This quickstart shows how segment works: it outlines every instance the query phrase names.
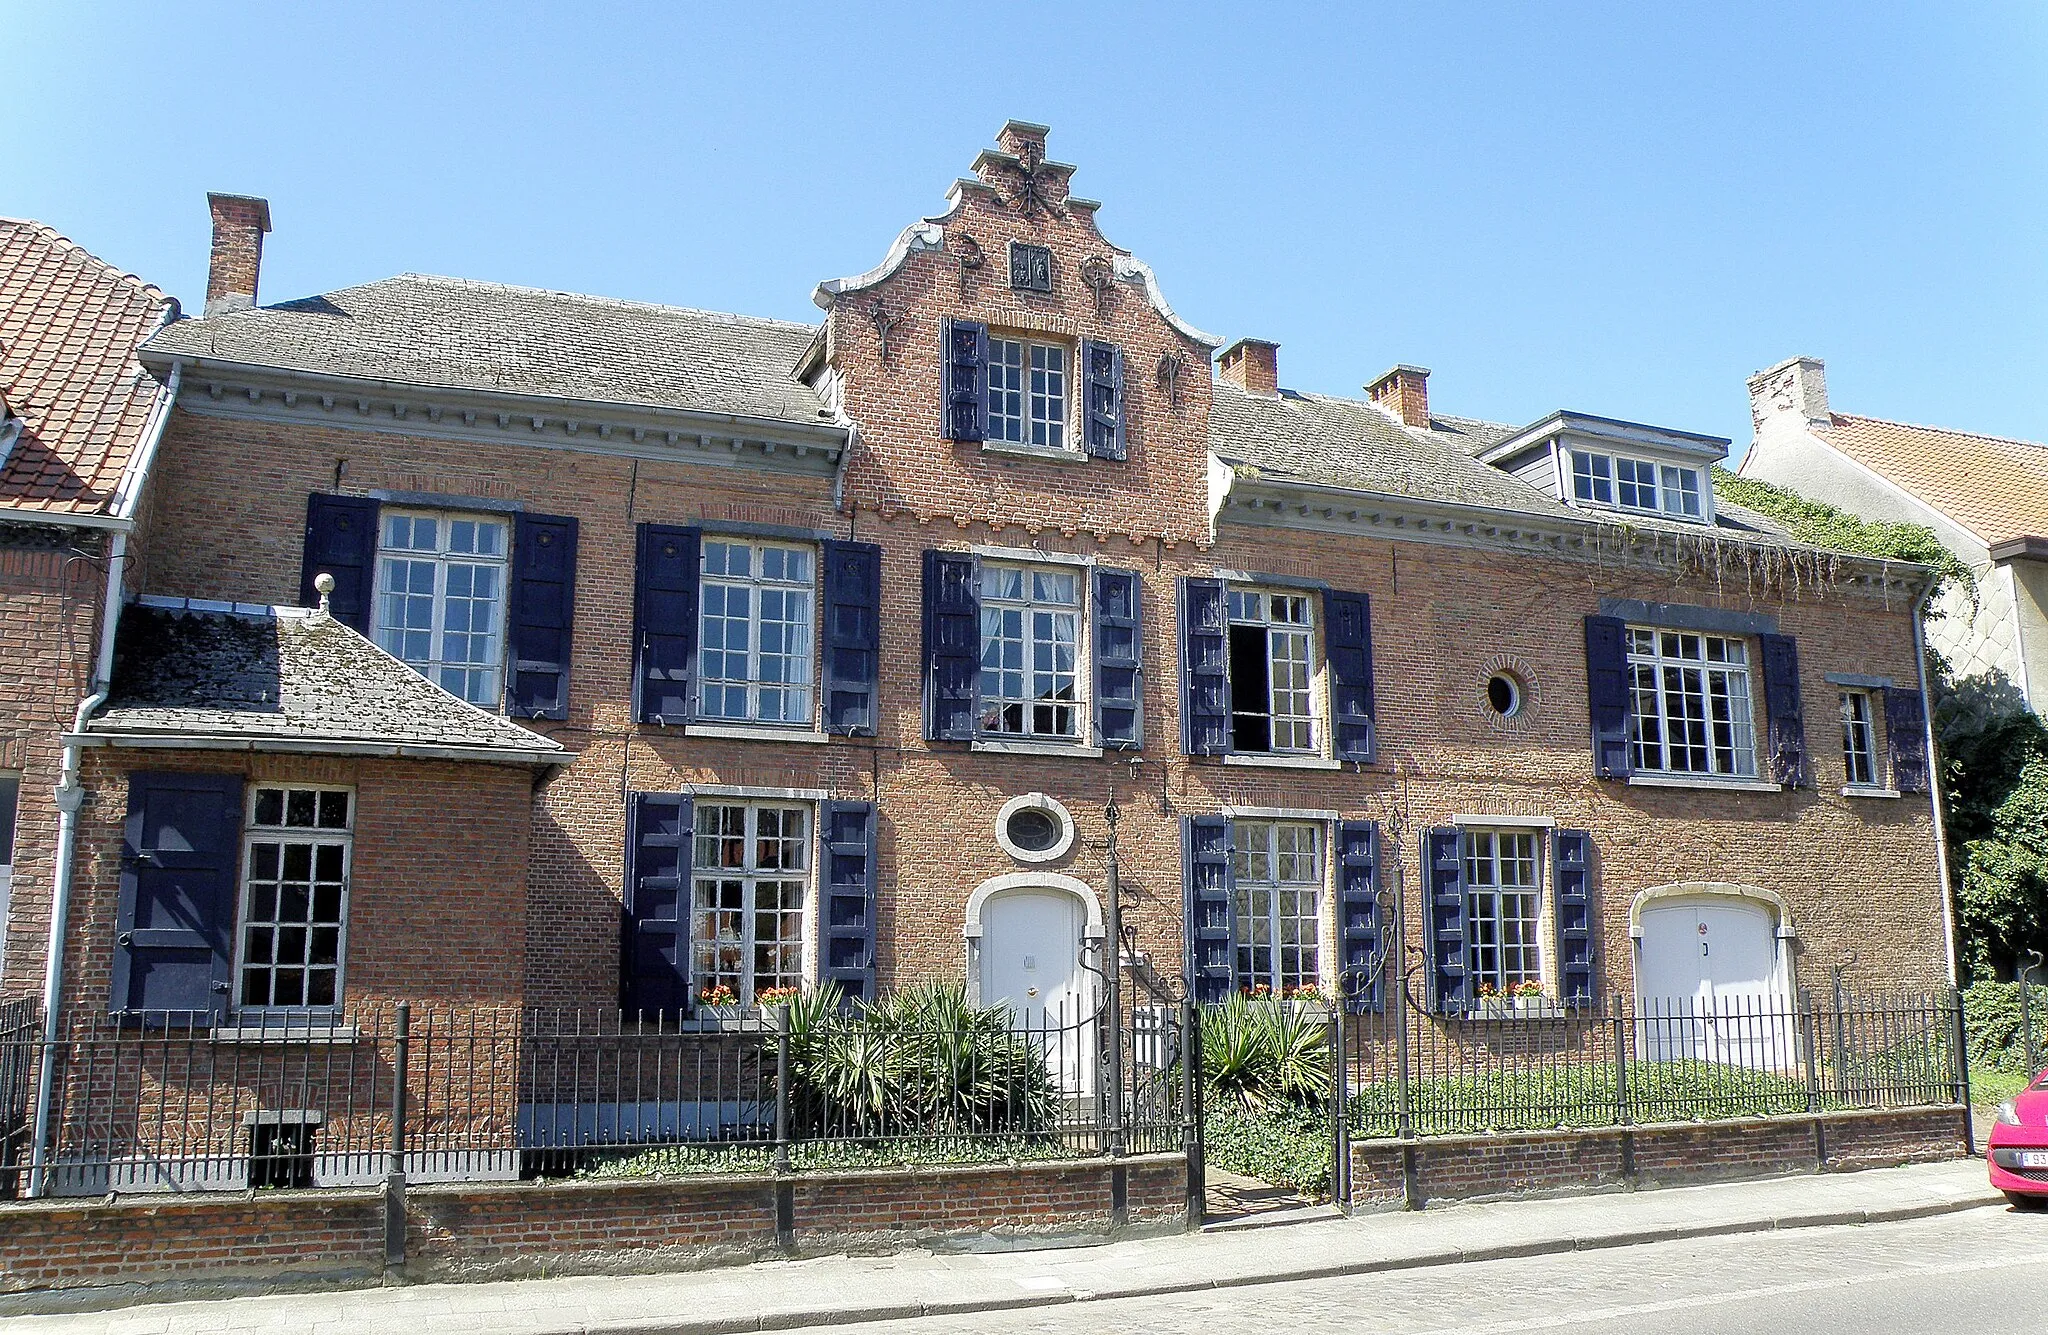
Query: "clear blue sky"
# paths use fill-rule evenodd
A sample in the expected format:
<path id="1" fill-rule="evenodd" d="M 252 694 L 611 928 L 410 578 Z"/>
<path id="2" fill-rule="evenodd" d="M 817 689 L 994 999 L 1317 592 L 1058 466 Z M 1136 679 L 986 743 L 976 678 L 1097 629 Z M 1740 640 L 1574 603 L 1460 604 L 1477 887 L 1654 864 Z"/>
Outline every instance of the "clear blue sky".
<path id="1" fill-rule="evenodd" d="M 2033 4 L 1264 4 L 778 5 L 90 4 L 0 0 L 1 213 L 38 217 L 198 307 L 203 303 L 208 189 L 265 195 L 273 204 L 262 297 L 281 301 L 410 269 L 807 320 L 815 281 L 868 269 L 903 225 L 930 212 L 1007 116 L 1045 122 L 1109 237 L 1153 264 L 1175 306 L 1200 328 L 1279 341 L 1285 384 L 1346 394 L 1397 360 L 1430 366 L 1437 409 L 1521 423 L 1561 406 L 1746 439 L 1745 375 L 1794 352 L 1825 357 L 1837 408 L 2048 440 L 2048 8 Z"/>

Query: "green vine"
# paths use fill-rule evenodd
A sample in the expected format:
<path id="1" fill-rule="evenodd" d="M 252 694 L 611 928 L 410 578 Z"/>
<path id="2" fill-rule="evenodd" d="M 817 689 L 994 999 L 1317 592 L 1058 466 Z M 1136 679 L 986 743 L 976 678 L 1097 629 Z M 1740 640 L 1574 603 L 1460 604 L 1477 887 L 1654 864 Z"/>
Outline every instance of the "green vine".
<path id="1" fill-rule="evenodd" d="M 1975 579 L 1968 565 L 1942 544 L 1930 528 L 1920 524 L 1865 519 L 1822 502 L 1807 499 L 1790 490 L 1759 480 L 1744 478 L 1718 466 L 1711 469 L 1715 496 L 1767 516 L 1784 525 L 1796 540 L 1832 550 L 1878 558 L 1916 562 L 1938 570 L 1943 585 L 1953 584 L 1975 597 Z"/>

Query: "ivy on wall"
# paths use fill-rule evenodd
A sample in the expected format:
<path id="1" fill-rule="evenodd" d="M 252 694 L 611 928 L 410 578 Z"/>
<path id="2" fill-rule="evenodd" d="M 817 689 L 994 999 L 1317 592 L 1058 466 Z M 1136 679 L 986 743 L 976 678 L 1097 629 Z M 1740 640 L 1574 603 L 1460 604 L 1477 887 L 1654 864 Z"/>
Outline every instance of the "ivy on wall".
<path id="1" fill-rule="evenodd" d="M 1941 543 L 1929 527 L 1912 523 L 1866 519 L 1822 502 L 1809 500 L 1788 489 L 1766 482 L 1741 477 L 1716 465 L 1712 471 L 1715 496 L 1763 515 L 1785 526 L 1793 538 L 1815 546 L 1877 558 L 1917 562 L 1936 568 L 1944 582 L 1973 592 L 1976 584 L 1968 565 Z"/>

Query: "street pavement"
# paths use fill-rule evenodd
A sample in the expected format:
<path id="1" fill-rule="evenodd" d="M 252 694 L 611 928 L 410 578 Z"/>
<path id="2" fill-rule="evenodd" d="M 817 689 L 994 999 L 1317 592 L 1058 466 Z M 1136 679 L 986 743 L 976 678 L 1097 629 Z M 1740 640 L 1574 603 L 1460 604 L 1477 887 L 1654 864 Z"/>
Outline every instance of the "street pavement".
<path id="1" fill-rule="evenodd" d="M 864 1332 L 1189 1330 L 1284 1311 L 1299 1330 L 1460 1331 L 1554 1329 L 1678 1331 L 1751 1329 L 1748 1304 L 1796 1311 L 1838 1288 L 1866 1292 L 1886 1334 L 1970 1326 L 1913 1324 L 1916 1318 L 1968 1310 L 1964 1300 L 1990 1284 L 2018 1287 L 2010 1266 L 1973 1272 L 1982 1248 L 2003 1248 L 2048 1275 L 2048 1215 L 2013 1215 L 1985 1185 L 1981 1160 L 1897 1169 L 1536 1201 L 1503 1202 L 1135 1239 L 1106 1245 L 954 1254 L 913 1250 L 882 1258 L 834 1256 L 669 1275 L 582 1277 L 269 1294 L 7 1319 L 7 1335 L 180 1335 L 219 1332 L 308 1332 L 312 1335 L 422 1335 L 441 1331 L 532 1334 L 709 1335 L 731 1331 L 855 1325 Z M 1713 1301 L 1728 1291 L 1748 1295 L 1734 1304 Z M 1857 1328 L 1829 1319 L 1817 1331 Z"/>

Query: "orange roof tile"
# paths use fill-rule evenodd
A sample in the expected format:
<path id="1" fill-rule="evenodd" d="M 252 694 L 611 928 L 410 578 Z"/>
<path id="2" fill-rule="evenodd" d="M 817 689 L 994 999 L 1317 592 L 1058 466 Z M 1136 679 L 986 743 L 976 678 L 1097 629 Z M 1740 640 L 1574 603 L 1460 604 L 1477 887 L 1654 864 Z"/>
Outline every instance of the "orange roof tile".
<path id="1" fill-rule="evenodd" d="M 2019 536 L 2048 534 L 2048 444 L 1889 421 L 1835 412 L 1828 426 L 1814 428 L 1816 435 L 1848 457 L 1886 478 L 1976 535 L 1988 545 Z"/>
<path id="2" fill-rule="evenodd" d="M 111 266 L 41 223 L 0 218 L 0 401 L 25 424 L 0 473 L 0 509 L 58 514 L 105 514 L 162 388 L 135 359 L 135 351 L 175 303 L 157 288 Z"/>

